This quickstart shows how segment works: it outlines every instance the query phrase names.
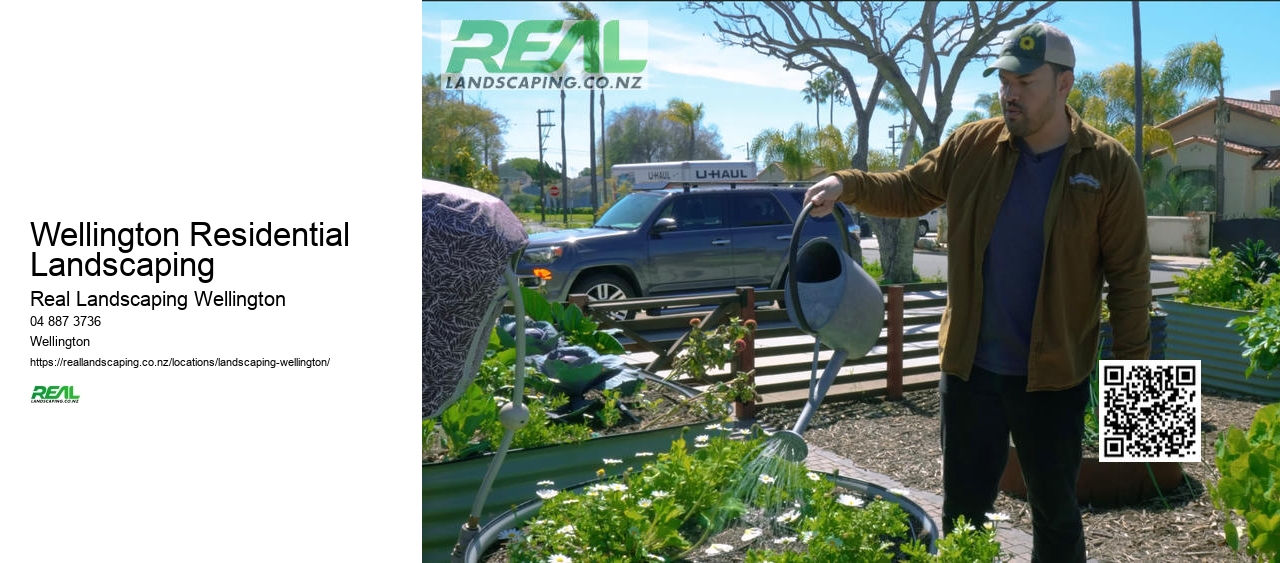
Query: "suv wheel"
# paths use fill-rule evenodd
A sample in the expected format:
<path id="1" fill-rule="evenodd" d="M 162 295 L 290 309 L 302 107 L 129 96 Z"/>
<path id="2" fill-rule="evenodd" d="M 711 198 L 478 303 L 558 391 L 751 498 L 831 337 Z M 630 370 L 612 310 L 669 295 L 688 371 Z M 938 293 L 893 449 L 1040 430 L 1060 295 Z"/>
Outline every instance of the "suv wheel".
<path id="1" fill-rule="evenodd" d="M 928 223 L 922 220 L 918 222 L 917 230 L 917 234 L 916 232 L 918 238 L 926 236 L 928 231 Z"/>
<path id="2" fill-rule="evenodd" d="M 598 273 L 585 276 L 577 280 L 572 286 L 571 293 L 576 294 L 585 294 L 589 301 L 604 301 L 628 299 L 636 296 L 636 292 L 627 281 L 617 275 L 606 273 Z M 635 310 L 629 311 L 618 311 L 609 313 L 609 317 L 616 321 L 633 319 L 636 314 Z"/>

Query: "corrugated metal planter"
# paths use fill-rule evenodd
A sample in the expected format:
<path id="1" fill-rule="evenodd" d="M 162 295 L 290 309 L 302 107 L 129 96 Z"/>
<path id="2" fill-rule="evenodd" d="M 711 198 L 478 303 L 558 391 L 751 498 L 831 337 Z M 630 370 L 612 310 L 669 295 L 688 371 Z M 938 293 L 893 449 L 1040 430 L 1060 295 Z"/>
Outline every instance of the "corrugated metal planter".
<path id="1" fill-rule="evenodd" d="M 898 504 L 913 520 L 921 525 L 922 529 L 913 530 L 915 537 L 923 542 L 929 553 L 937 553 L 935 541 L 940 535 L 940 530 L 937 525 L 923 508 L 909 499 L 891 492 L 884 488 L 864 481 L 827 473 L 818 473 L 842 487 L 872 498 L 879 496 L 885 500 Z M 467 563 L 479 563 L 486 550 L 496 542 L 501 531 L 512 528 L 517 528 L 538 512 L 542 505 L 542 500 L 534 498 L 502 514 L 483 528 L 465 552 L 463 560 Z"/>
<path id="2" fill-rule="evenodd" d="M 1102 462 L 1095 456 L 1086 455 L 1082 460 L 1077 480 L 1077 500 L 1082 505 L 1092 505 L 1099 508 L 1130 506 L 1170 493 L 1184 482 L 1180 462 Z M 1027 490 L 1016 448 L 1010 445 L 1006 465 L 1000 481 L 1000 490 L 1019 498 L 1026 498 Z"/>
<path id="3" fill-rule="evenodd" d="M 1151 350 L 1149 360 L 1165 360 L 1165 354 L 1167 335 L 1167 314 L 1159 313 L 1152 316 L 1150 321 L 1151 339 Z M 1100 343 L 1101 359 L 1106 360 L 1114 359 L 1111 351 L 1112 337 L 1112 330 L 1109 322 L 1105 321 L 1101 324 Z"/>
<path id="4" fill-rule="evenodd" d="M 603 458 L 630 459 L 639 451 L 666 452 L 686 428 L 697 433 L 703 426 L 719 421 L 711 419 L 692 425 L 666 427 L 647 431 L 598 437 L 581 443 L 549 446 L 509 451 L 503 462 L 480 517 L 481 525 L 535 496 L 538 481 L 553 480 L 560 486 L 582 483 L 596 478 L 596 471 L 603 467 Z M 447 561 L 458 538 L 461 527 L 466 521 L 492 457 L 487 455 L 481 457 L 442 463 L 424 463 L 422 468 L 423 490 L 423 562 Z M 645 377 L 652 383 L 671 387 L 687 397 L 697 395 L 697 391 L 689 387 L 665 381 L 646 372 Z"/>
<path id="5" fill-rule="evenodd" d="M 1238 333 L 1226 326 L 1229 321 L 1250 313 L 1246 311 L 1182 303 L 1161 298 L 1160 305 L 1168 316 L 1167 358 L 1171 360 L 1201 360 L 1201 368 L 1203 388 L 1252 395 L 1268 400 L 1280 400 L 1280 377 L 1271 374 L 1256 372 L 1247 381 L 1244 375 L 1249 363 L 1243 356 Z"/>

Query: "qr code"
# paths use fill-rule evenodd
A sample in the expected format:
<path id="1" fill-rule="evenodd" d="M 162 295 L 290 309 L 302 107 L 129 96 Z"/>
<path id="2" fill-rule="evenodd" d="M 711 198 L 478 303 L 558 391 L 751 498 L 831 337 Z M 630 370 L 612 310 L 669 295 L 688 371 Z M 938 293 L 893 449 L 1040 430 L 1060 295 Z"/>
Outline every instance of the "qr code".
<path id="1" fill-rule="evenodd" d="M 1099 362 L 1098 407 L 1099 460 L 1105 462 L 1199 462 L 1201 458 L 1201 362 L 1197 360 L 1105 360 Z"/>

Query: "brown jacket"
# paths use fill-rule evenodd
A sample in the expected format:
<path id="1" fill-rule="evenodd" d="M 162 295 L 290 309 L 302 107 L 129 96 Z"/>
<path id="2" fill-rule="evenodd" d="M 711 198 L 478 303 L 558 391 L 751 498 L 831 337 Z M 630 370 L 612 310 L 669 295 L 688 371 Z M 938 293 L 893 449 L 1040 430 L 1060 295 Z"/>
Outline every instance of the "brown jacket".
<path id="1" fill-rule="evenodd" d="M 1128 152 L 1113 139 L 1083 122 L 1069 107 L 1071 133 L 1047 202 L 1044 228 L 1046 245 L 1033 321 L 1027 391 L 1067 389 L 1087 379 L 1094 366 L 1099 342 L 1101 294 L 1104 276 L 1109 286 L 1108 300 L 1114 337 L 1113 354 L 1120 360 L 1147 360 L 1149 352 L 1150 259 L 1144 194 L 1137 166 Z M 983 290 L 982 263 L 1000 205 L 1009 189 L 1019 150 L 999 117 L 961 126 L 943 144 L 903 171 L 881 173 L 845 170 L 834 173 L 844 185 L 842 200 L 872 215 L 887 217 L 917 217 L 945 203 L 948 223 L 948 302 L 941 321 L 939 342 L 941 370 L 967 380 L 975 356 Z"/>

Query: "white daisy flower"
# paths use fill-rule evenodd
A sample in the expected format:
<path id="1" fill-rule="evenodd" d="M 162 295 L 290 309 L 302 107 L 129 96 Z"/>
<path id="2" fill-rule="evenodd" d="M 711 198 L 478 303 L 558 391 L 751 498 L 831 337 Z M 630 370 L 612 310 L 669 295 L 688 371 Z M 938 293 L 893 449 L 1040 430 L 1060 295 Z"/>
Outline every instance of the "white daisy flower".
<path id="1" fill-rule="evenodd" d="M 642 508 L 649 508 L 652 504 L 652 499 L 644 498 L 639 500 L 637 504 Z"/>
<path id="2" fill-rule="evenodd" d="M 773 484 L 776 480 L 775 478 L 769 475 L 765 474 L 761 474 L 758 478 L 761 483 L 766 484 Z"/>
<path id="3" fill-rule="evenodd" d="M 671 495 L 669 492 L 664 490 L 656 490 L 651 493 L 652 497 L 656 499 L 665 498 Z"/>
<path id="4" fill-rule="evenodd" d="M 845 506 L 854 507 L 861 507 L 866 503 L 863 499 L 847 494 L 841 494 L 838 498 L 838 503 Z"/>
<path id="5" fill-rule="evenodd" d="M 572 563 L 572 559 L 562 554 L 554 554 L 548 559 L 548 563 Z"/>
<path id="6" fill-rule="evenodd" d="M 603 463 L 607 465 L 621 464 L 622 460 L 618 459 L 608 458 L 604 458 Z"/>
<path id="7" fill-rule="evenodd" d="M 809 542 L 816 536 L 816 532 L 810 531 L 806 531 L 801 533 L 801 540 L 805 543 Z"/>
<path id="8" fill-rule="evenodd" d="M 695 437 L 695 442 L 700 443 L 707 443 L 710 439 L 709 435 L 702 434 Z"/>
<path id="9" fill-rule="evenodd" d="M 537 496 L 545 500 L 551 499 L 558 495 L 559 491 L 554 489 L 541 489 L 536 492 Z"/>
<path id="10" fill-rule="evenodd" d="M 705 427 L 706 430 L 724 430 L 724 427 L 719 423 L 712 423 L 714 424 L 710 424 Z"/>
<path id="11" fill-rule="evenodd" d="M 576 528 L 571 524 L 562 527 L 556 531 L 557 534 L 568 535 L 575 535 Z"/>
<path id="12" fill-rule="evenodd" d="M 820 477 L 817 473 L 813 472 L 808 472 L 806 475 L 807 478 L 812 481 L 817 481 L 821 478 Z"/>
<path id="13" fill-rule="evenodd" d="M 620 483 L 612 483 L 607 487 L 611 491 L 627 491 L 627 485 Z"/>
<path id="14" fill-rule="evenodd" d="M 714 543 L 704 551 L 709 555 L 715 555 L 729 552 L 733 550 L 733 546 L 728 544 L 718 544 Z"/>
<path id="15" fill-rule="evenodd" d="M 651 554 L 645 553 L 645 557 L 652 560 L 660 562 L 665 562 L 665 558 L 655 554 Z"/>
<path id="16" fill-rule="evenodd" d="M 760 528 L 756 528 L 752 527 L 754 528 L 749 528 L 744 531 L 741 537 L 741 541 L 747 542 L 755 539 L 763 534 L 763 532 Z"/>
<path id="17" fill-rule="evenodd" d="M 909 497 L 911 492 L 907 489 L 897 488 L 889 488 L 887 492 L 903 497 Z"/>
<path id="18" fill-rule="evenodd" d="M 654 452 L 637 452 L 633 455 L 636 457 L 650 457 L 654 456 Z"/>
<path id="19" fill-rule="evenodd" d="M 779 544 L 783 544 L 781 545 L 790 544 L 796 542 L 797 538 L 794 536 L 785 536 L 787 537 L 782 537 L 774 539 L 772 543 Z"/>
<path id="20" fill-rule="evenodd" d="M 800 513 L 796 510 L 790 510 L 776 517 L 775 520 L 780 523 L 787 524 L 796 521 L 800 517 Z"/>
<path id="21" fill-rule="evenodd" d="M 518 529 L 514 528 L 509 528 L 499 532 L 498 537 L 499 540 L 504 540 L 519 541 L 523 536 L 522 532 Z"/>
<path id="22" fill-rule="evenodd" d="M 1000 522 L 1001 521 L 1007 521 L 1012 518 L 1006 513 L 1000 512 L 995 512 L 993 513 L 985 513 L 985 516 L 988 520 Z"/>
<path id="23" fill-rule="evenodd" d="M 790 510 L 776 517 L 775 520 L 780 523 L 787 524 L 796 521 L 800 517 L 800 513 L 796 510 Z"/>
<path id="24" fill-rule="evenodd" d="M 541 486 L 550 486 L 554 485 L 554 481 L 548 480 L 544 480 L 537 482 L 536 485 Z"/>
<path id="25" fill-rule="evenodd" d="M 562 504 L 568 505 L 577 503 L 579 499 L 573 498 L 569 498 L 562 501 Z"/>

